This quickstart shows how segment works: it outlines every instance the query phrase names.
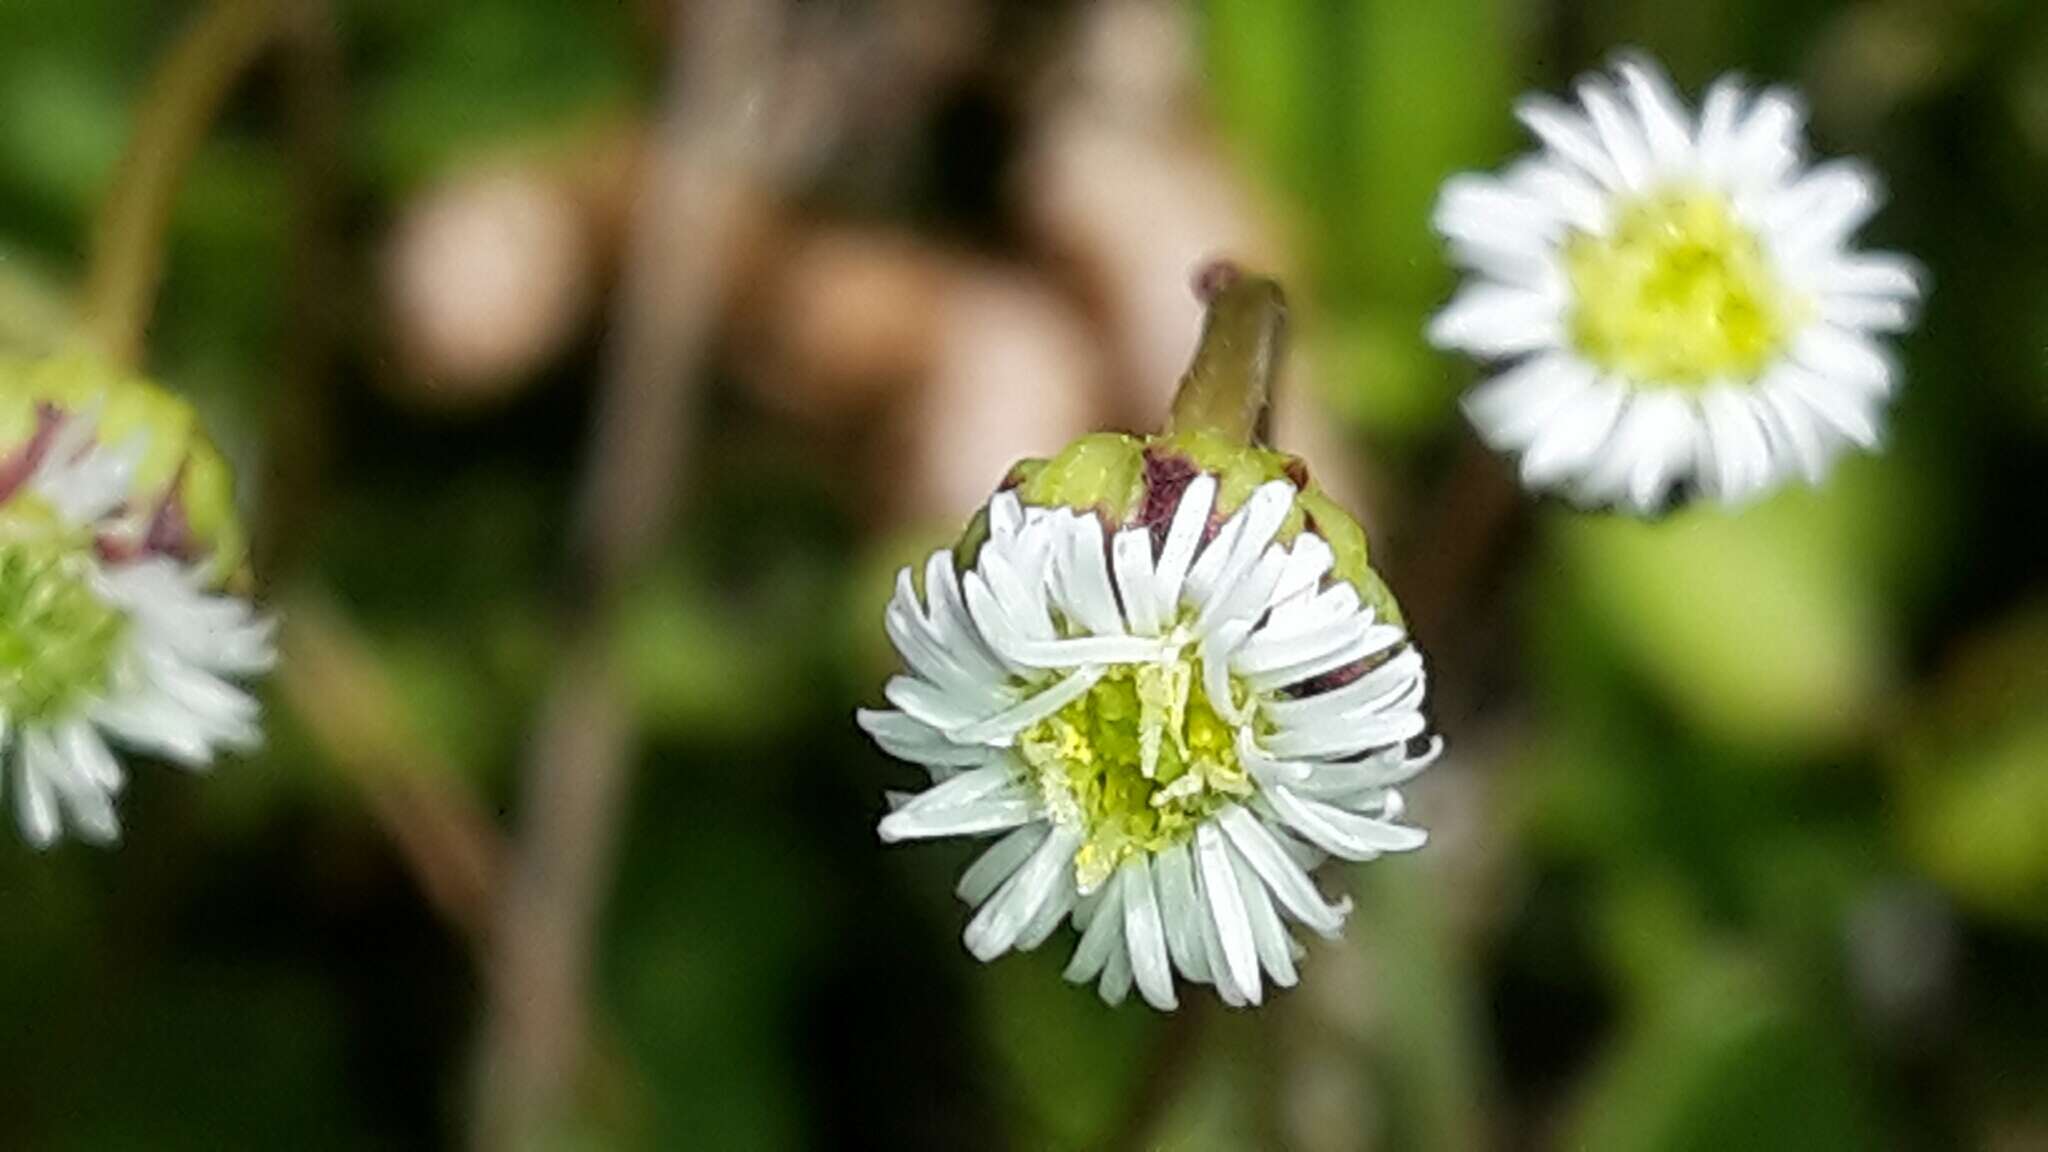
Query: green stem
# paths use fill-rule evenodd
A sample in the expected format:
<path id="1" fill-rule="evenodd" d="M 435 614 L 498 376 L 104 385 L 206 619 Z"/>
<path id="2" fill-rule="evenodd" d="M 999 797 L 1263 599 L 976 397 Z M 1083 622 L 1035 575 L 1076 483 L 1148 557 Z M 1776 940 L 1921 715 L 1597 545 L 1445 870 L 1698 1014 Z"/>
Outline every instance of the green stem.
<path id="1" fill-rule="evenodd" d="M 1207 267 L 1198 277 L 1196 289 L 1208 305 L 1200 344 L 1175 396 L 1167 426 L 1168 433 L 1203 429 L 1246 443 L 1262 441 L 1273 385 L 1284 360 L 1286 332 L 1286 302 L 1277 281 L 1243 274 L 1232 265 L 1220 262 Z"/>
<path id="2" fill-rule="evenodd" d="M 272 0 L 213 0 L 185 31 L 157 67 L 140 102 L 137 120 L 95 223 L 91 263 L 84 294 L 81 328 L 98 352 L 118 364 L 132 364 L 139 358 L 164 259 L 165 235 L 183 174 L 233 85 L 270 39 L 277 25 Z"/>

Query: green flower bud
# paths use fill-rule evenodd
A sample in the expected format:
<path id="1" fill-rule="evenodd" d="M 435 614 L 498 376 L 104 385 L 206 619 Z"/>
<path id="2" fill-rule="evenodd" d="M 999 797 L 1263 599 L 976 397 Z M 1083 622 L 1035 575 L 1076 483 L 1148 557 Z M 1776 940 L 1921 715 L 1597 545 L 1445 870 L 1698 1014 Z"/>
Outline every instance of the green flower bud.
<path id="1" fill-rule="evenodd" d="M 1202 342 L 1160 435 L 1086 435 L 1051 458 L 1018 464 L 957 547 L 932 554 L 919 573 L 903 569 L 883 622 L 906 667 L 883 688 L 890 708 L 861 711 L 859 721 L 886 751 L 929 769 L 931 788 L 895 800 L 877 831 L 887 841 L 1005 832 L 961 878 L 958 894 L 977 909 L 962 938 L 977 959 L 1035 948 L 1070 918 L 1082 935 L 1064 975 L 1116 1004 L 1134 988 L 1162 1011 L 1178 1005 L 1173 977 L 1213 986 L 1226 1005 L 1258 1004 L 1267 979 L 1282 987 L 1298 980 L 1287 919 L 1325 937 L 1339 933 L 1349 905 L 1322 897 L 1291 844 L 1358 862 L 1423 846 L 1427 834 L 1404 823 L 1400 786 L 1441 753 L 1425 712 L 1426 667 L 1368 559 L 1363 531 L 1316 487 L 1304 462 L 1261 443 L 1268 389 L 1283 350 L 1284 308 L 1277 285 L 1217 267 L 1199 285 L 1209 311 Z"/>
<path id="2" fill-rule="evenodd" d="M 224 583 L 239 570 L 246 556 L 246 536 L 234 505 L 232 469 L 202 429 L 197 413 L 185 400 L 155 384 L 92 357 L 73 354 L 32 361 L 0 360 L 0 505 L 11 508 L 25 498 L 21 490 L 60 427 L 70 420 L 90 420 L 96 441 L 113 447 L 140 440 L 142 453 L 128 485 L 129 499 L 119 513 L 108 518 L 96 533 L 100 551 L 113 558 L 161 553 L 198 566 L 213 582 Z"/>

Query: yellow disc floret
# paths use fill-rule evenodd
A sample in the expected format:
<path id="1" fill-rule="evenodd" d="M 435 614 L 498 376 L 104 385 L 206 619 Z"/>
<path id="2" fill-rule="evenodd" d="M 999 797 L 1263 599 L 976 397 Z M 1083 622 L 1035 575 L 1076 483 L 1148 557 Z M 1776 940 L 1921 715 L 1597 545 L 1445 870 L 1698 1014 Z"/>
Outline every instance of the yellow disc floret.
<path id="1" fill-rule="evenodd" d="M 1192 837 L 1196 828 L 1228 803 L 1249 796 L 1254 788 L 1236 754 L 1233 729 L 1215 711 L 1203 689 L 1195 661 L 1175 656 L 1160 662 L 1114 667 L 1083 696 L 1021 734 L 1017 745 L 1053 821 L 1079 827 L 1086 837 L 1075 857 L 1076 882 L 1083 892 L 1094 890 L 1132 856 L 1155 853 Z"/>
<path id="2" fill-rule="evenodd" d="M 1577 234 L 1565 244 L 1564 259 L 1575 302 L 1570 314 L 1571 334 L 1580 352 L 1594 363 L 1643 384 L 1697 386 L 1718 378 L 1753 379 L 1780 351 L 1802 305 L 1785 293 L 1754 231 L 1735 218 L 1724 195 L 1707 190 L 1679 189 L 1649 195 L 1619 206 L 1608 235 Z"/>
<path id="3" fill-rule="evenodd" d="M 92 563 L 85 544 L 53 528 L 54 520 L 31 498 L 21 497 L 10 504 L 0 530 L 0 718 L 10 725 L 50 721 L 104 690 L 117 643 L 126 624 L 125 617 L 99 597 L 91 585 Z"/>

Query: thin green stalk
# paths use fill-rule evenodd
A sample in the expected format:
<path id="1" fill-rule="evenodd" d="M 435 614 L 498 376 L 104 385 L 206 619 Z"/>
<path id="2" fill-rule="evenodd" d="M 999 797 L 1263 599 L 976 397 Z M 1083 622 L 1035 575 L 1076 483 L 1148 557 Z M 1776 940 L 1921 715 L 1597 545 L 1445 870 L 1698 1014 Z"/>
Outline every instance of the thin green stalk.
<path id="1" fill-rule="evenodd" d="M 1175 397 L 1166 428 L 1169 433 L 1206 428 L 1245 443 L 1262 441 L 1274 383 L 1285 357 L 1286 303 L 1278 283 L 1268 278 L 1243 274 L 1231 264 L 1216 263 L 1202 272 L 1195 287 L 1208 306 L 1200 343 Z"/>
<path id="2" fill-rule="evenodd" d="M 137 119 L 94 227 L 90 267 L 83 298 L 81 330 L 97 352 L 118 364 L 133 364 L 140 355 L 164 261 L 166 232 L 183 174 L 233 86 L 270 39 L 277 25 L 273 0 L 213 0 L 185 30 L 156 69 L 140 101 Z"/>

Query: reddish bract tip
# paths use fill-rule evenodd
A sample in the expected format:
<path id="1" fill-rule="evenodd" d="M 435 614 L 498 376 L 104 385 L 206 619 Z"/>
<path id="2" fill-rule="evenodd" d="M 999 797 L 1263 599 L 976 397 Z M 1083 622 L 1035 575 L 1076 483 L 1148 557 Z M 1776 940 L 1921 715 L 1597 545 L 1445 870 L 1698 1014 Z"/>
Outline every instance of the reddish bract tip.
<path id="1" fill-rule="evenodd" d="M 1209 261 L 1198 268 L 1192 282 L 1192 288 L 1196 297 L 1204 304 L 1211 304 L 1225 291 L 1241 278 L 1243 272 L 1237 264 L 1226 258 L 1217 258 Z"/>

